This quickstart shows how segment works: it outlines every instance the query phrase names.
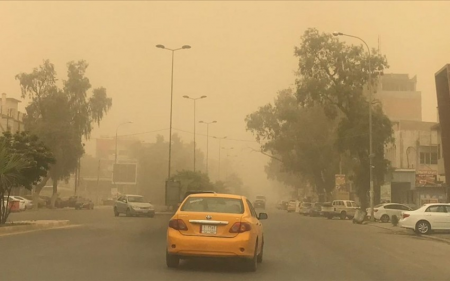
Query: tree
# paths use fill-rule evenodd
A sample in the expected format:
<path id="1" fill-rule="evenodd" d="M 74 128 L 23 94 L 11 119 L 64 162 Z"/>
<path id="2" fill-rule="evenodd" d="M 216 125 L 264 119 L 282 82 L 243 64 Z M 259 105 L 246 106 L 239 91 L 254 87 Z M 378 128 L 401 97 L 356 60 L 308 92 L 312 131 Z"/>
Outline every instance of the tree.
<path id="1" fill-rule="evenodd" d="M 334 175 L 338 171 L 339 155 L 335 147 L 336 131 L 336 123 L 325 116 L 324 109 L 319 106 L 308 108 L 300 105 L 292 90 L 288 89 L 279 92 L 274 104 L 268 104 L 259 108 L 260 109 L 246 117 L 247 129 L 253 133 L 260 144 L 262 152 L 272 158 L 269 171 L 273 172 L 274 168 L 279 167 L 278 175 L 270 175 L 274 178 L 282 177 L 285 182 L 295 185 L 300 178 L 309 183 L 315 187 L 318 193 L 329 193 L 334 187 Z M 278 162 L 282 165 L 275 165 L 274 162 Z M 287 175 L 294 174 L 293 178 Z"/>
<path id="2" fill-rule="evenodd" d="M 71 62 L 67 64 L 68 70 L 67 74 L 68 79 L 63 81 L 64 88 L 59 90 L 56 84 L 56 72 L 53 65 L 46 59 L 43 64 L 29 73 L 20 73 L 16 77 L 20 84 L 23 98 L 27 96 L 31 98 L 30 104 L 26 107 L 27 115 L 24 121 L 25 127 L 38 135 L 52 151 L 56 159 L 56 163 L 51 168 L 49 175 L 53 182 L 53 188 L 52 207 L 56 199 L 58 180 L 68 180 L 71 174 L 79 171 L 79 160 L 84 152 L 82 137 L 88 139 L 92 130 L 93 122 L 99 124 L 112 105 L 112 99 L 107 97 L 105 88 L 94 89 L 92 96 L 88 97 L 87 92 L 91 87 L 89 80 L 85 75 L 88 65 L 85 61 Z M 35 189 L 37 196 L 46 182 L 46 179 Z"/>
<path id="3" fill-rule="evenodd" d="M 7 131 L 0 138 L 0 224 L 4 224 L 8 218 L 9 212 L 8 203 L 10 194 L 12 189 L 22 186 L 28 189 L 37 184 L 47 177 L 47 173 L 54 160 L 53 156 L 49 149 L 38 139 L 38 137 L 27 132 L 21 132 L 13 135 Z"/>
<path id="4" fill-rule="evenodd" d="M 301 105 L 308 107 L 319 105 L 323 107 L 328 118 L 338 121 L 338 136 L 336 143 L 341 153 L 347 152 L 351 157 L 356 157 L 359 161 L 354 170 L 355 174 L 355 181 L 362 207 L 367 207 L 367 192 L 369 188 L 369 167 L 369 159 L 368 104 L 366 85 L 370 85 L 372 89 L 376 83 L 378 74 L 388 67 L 387 60 L 375 50 L 371 51 L 373 55 L 369 57 L 362 46 L 345 45 L 330 34 L 320 33 L 315 29 L 307 29 L 302 37 L 300 47 L 295 49 L 295 54 L 299 59 L 299 66 L 296 95 Z M 384 146 L 392 140 L 392 130 L 390 121 L 384 114 L 380 106 L 375 104 L 372 108 L 373 114 L 373 156 L 375 180 L 378 186 L 382 183 L 384 175 L 388 168 L 388 163 L 384 158 Z M 369 82 L 369 59 L 370 61 L 373 80 Z"/>
<path id="5" fill-rule="evenodd" d="M 197 171 L 196 172 L 188 170 L 179 171 L 174 175 L 171 178 L 172 181 L 180 181 L 181 185 L 182 194 L 187 191 L 205 191 L 214 190 L 214 186 L 211 182 L 208 175 L 204 173 Z"/>

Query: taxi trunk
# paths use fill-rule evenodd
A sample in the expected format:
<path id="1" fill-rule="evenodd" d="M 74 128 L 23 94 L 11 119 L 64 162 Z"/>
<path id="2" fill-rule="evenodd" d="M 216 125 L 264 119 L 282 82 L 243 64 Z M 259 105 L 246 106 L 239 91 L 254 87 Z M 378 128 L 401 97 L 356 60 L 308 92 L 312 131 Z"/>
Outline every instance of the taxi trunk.
<path id="1" fill-rule="evenodd" d="M 239 233 L 242 214 L 230 214 L 199 212 L 184 212 L 177 215 L 176 219 L 178 224 L 178 230 L 182 235 L 193 236 L 221 237 L 226 238 L 236 237 Z"/>

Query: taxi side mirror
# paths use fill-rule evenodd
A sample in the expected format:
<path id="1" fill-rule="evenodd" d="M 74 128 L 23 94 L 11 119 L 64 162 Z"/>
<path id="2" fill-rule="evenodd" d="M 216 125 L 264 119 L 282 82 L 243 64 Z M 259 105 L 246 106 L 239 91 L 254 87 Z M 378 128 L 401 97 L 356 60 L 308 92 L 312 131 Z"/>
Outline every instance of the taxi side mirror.
<path id="1" fill-rule="evenodd" d="M 268 219 L 268 214 L 266 213 L 259 213 L 258 218 L 259 220 L 263 220 Z"/>

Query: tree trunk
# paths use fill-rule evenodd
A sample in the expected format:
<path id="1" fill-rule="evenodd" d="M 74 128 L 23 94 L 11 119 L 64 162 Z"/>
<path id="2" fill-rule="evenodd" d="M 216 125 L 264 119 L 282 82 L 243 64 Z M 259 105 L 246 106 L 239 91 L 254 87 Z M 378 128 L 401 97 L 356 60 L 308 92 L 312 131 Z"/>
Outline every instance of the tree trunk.
<path id="1" fill-rule="evenodd" d="M 53 188 L 53 192 L 51 200 L 51 207 L 52 209 L 55 208 L 55 204 L 57 197 L 58 194 L 57 193 L 58 180 L 56 180 L 52 179 Z"/>
<path id="2" fill-rule="evenodd" d="M 40 193 L 43 188 L 46 184 L 49 178 L 49 176 L 46 176 L 46 177 L 42 179 L 42 181 L 37 184 L 34 189 L 33 196 L 33 210 L 38 210 L 39 196 Z"/>

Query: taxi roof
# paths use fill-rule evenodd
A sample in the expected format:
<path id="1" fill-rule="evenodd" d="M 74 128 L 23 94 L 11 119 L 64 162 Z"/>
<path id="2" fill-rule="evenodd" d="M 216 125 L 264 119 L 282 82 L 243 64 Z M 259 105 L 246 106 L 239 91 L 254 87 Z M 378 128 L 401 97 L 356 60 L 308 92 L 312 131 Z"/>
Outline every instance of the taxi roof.
<path id="1" fill-rule="evenodd" d="M 238 199 L 243 199 L 244 197 L 244 196 L 232 194 L 214 193 L 199 193 L 197 194 L 192 194 L 187 197 L 187 198 L 200 197 L 204 197 L 202 198 L 208 197 L 206 198 L 215 197 L 223 198 Z"/>

